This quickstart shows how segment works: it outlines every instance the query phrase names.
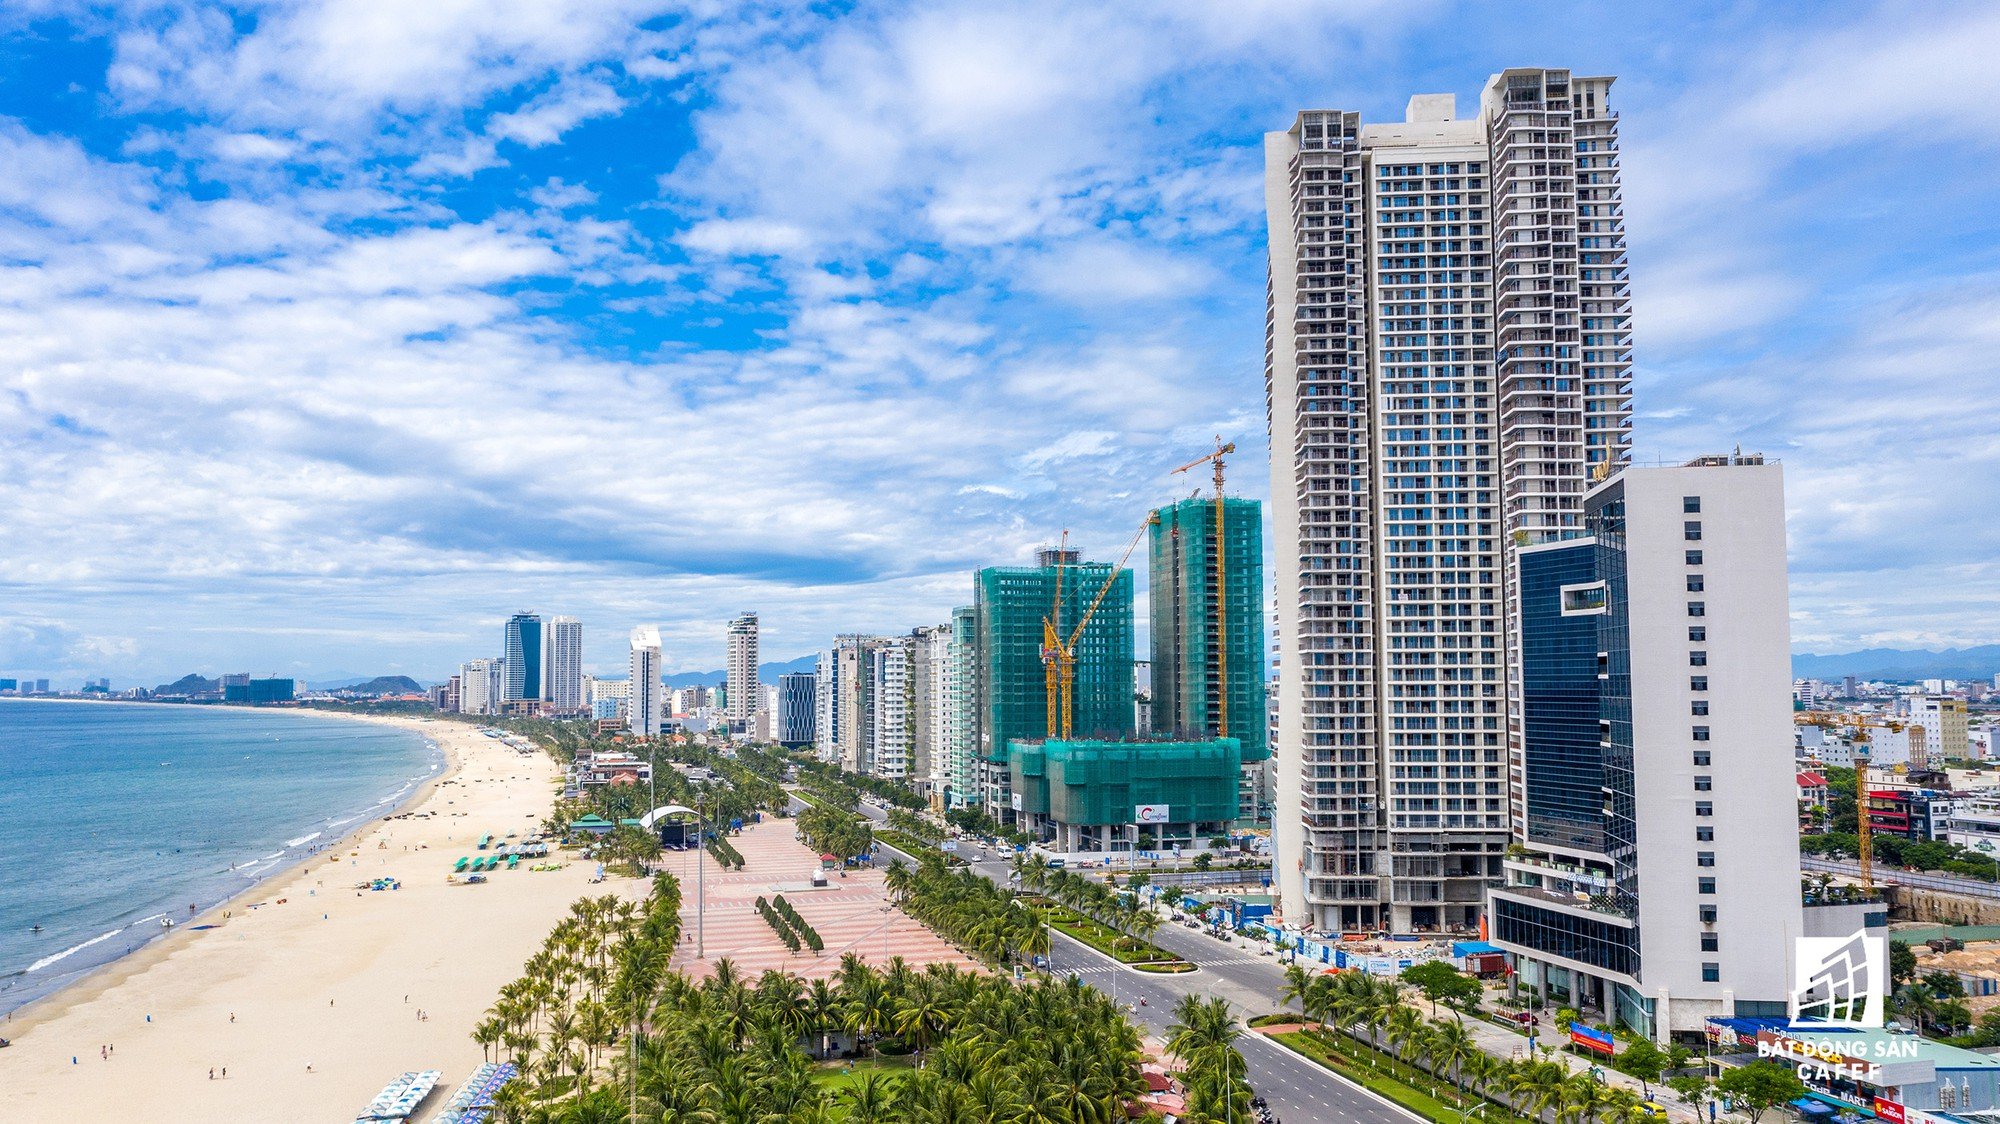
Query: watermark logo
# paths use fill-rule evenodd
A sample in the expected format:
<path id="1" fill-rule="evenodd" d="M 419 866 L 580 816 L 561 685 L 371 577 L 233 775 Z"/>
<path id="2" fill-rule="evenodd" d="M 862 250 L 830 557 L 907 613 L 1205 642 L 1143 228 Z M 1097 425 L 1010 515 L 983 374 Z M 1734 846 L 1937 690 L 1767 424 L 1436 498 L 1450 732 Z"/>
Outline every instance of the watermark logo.
<path id="1" fill-rule="evenodd" d="M 1847 937 L 1804 937 L 1795 939 L 1793 981 L 1788 1010 L 1792 1022 L 1807 1020 L 1831 1026 L 1878 1028 L 1883 1027 L 1887 988 L 1887 951 L 1885 939 L 1857 933 Z"/>

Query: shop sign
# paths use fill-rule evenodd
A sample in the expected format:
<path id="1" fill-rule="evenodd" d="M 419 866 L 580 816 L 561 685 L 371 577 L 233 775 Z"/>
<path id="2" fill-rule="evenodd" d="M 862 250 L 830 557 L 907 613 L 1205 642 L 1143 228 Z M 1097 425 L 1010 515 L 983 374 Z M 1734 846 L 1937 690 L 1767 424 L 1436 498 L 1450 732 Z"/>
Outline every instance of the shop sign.
<path id="1" fill-rule="evenodd" d="M 1873 1098 L 1872 1107 L 1877 1117 L 1889 1124 L 1906 1124 L 1906 1116 L 1903 1106 L 1893 1101 L 1878 1096 Z"/>

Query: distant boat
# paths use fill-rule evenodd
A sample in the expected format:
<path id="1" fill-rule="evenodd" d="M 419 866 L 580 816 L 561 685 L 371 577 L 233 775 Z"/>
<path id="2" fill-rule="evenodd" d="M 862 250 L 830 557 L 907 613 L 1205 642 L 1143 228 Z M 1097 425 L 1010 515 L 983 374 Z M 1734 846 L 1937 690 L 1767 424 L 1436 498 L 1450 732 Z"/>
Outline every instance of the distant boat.
<path id="1" fill-rule="evenodd" d="M 30 932 L 38 932 L 43 931 L 43 926 L 36 924 L 30 927 Z"/>

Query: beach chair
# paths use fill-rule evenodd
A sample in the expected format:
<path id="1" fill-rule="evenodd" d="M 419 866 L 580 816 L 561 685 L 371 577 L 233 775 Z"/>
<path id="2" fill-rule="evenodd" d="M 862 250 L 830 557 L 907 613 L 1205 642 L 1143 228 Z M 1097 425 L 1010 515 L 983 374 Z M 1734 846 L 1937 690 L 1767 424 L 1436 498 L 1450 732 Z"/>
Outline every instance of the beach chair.
<path id="1" fill-rule="evenodd" d="M 512 855 L 508 857 L 507 868 L 511 871 L 517 868 L 521 857 L 517 855 Z"/>

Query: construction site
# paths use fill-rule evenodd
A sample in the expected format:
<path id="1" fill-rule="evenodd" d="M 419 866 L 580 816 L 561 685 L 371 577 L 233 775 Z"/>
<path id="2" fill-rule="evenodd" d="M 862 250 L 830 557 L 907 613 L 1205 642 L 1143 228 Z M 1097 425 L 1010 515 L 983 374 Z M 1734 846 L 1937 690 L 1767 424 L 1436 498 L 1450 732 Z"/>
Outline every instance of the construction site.
<path id="1" fill-rule="evenodd" d="M 1198 850 L 1265 813 L 1263 764 L 1270 756 L 1266 733 L 1261 515 L 1258 503 L 1224 494 L 1224 459 L 1235 447 L 1218 439 L 1216 450 L 1173 471 L 1179 475 L 1207 465 L 1213 473 L 1214 495 L 1196 495 L 1148 513 L 1115 562 L 1086 561 L 1067 541 L 1039 550 L 1033 567 L 992 567 L 978 572 L 972 630 L 978 663 L 977 741 L 982 770 L 981 797 L 988 814 L 1029 834 L 1046 854 L 1077 858 Z M 1134 678 L 1134 579 L 1126 564 L 1143 539 L 1148 541 L 1151 671 L 1149 696 Z"/>

